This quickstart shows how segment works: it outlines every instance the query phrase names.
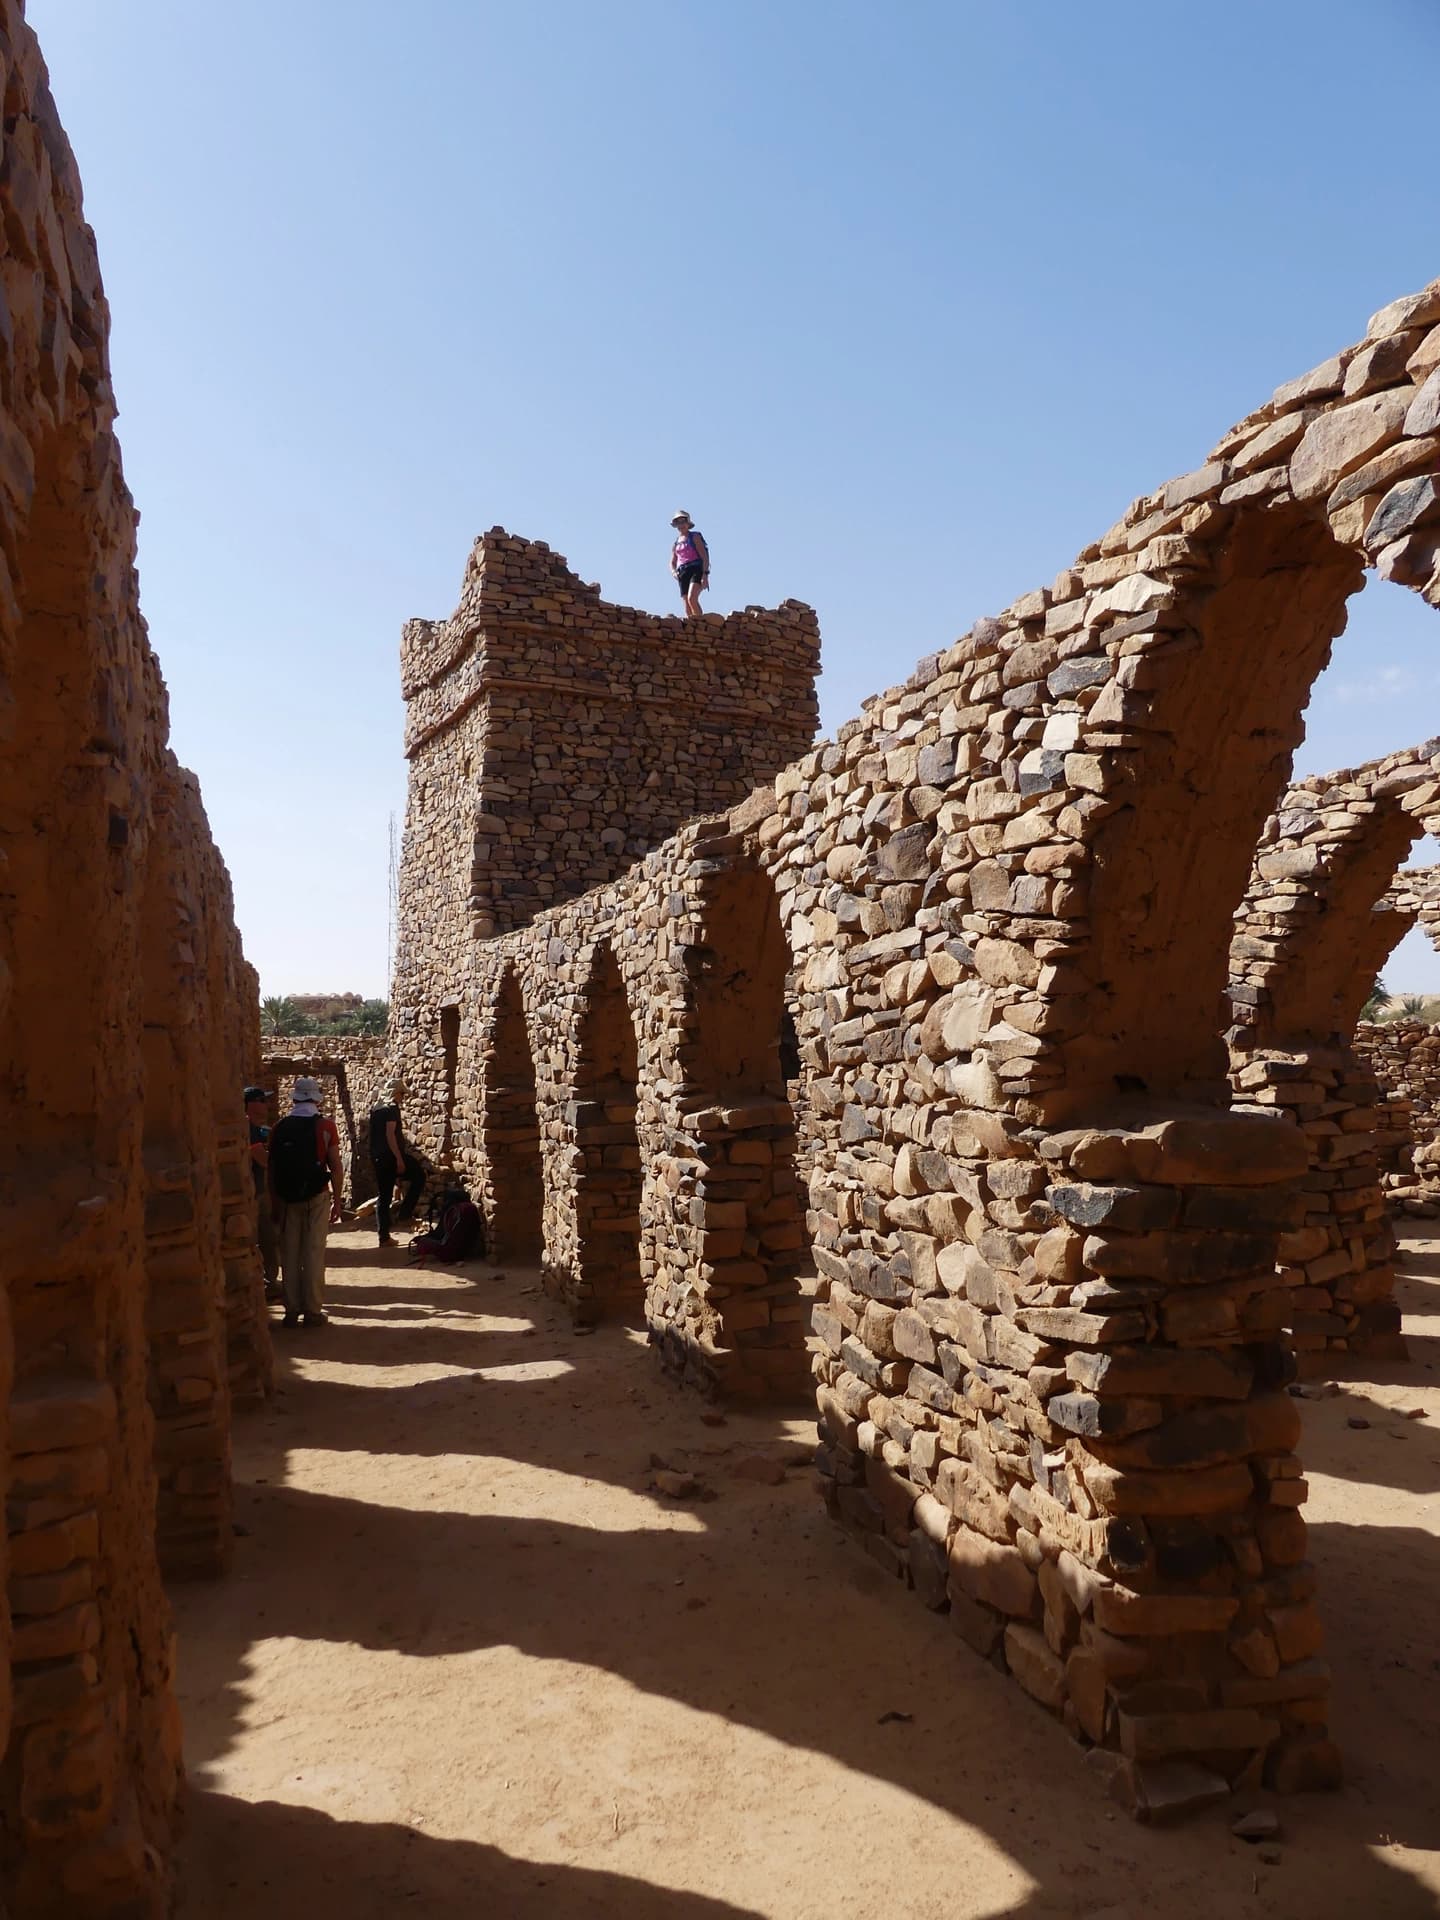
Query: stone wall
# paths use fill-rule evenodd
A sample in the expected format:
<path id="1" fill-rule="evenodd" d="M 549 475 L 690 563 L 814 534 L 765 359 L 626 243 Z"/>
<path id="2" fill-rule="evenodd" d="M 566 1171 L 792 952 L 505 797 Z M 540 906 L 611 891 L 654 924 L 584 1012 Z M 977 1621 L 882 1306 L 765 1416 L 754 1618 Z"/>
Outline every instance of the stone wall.
<path id="1" fill-rule="evenodd" d="M 1388 1103 L 1403 1111 L 1405 1122 L 1403 1146 L 1408 1150 L 1392 1170 L 1398 1174 L 1413 1170 L 1428 1187 L 1440 1184 L 1440 1029 L 1420 1020 L 1404 1019 L 1381 1023 L 1362 1023 L 1357 1030 L 1355 1048 L 1387 1095 Z"/>
<path id="2" fill-rule="evenodd" d="M 213 1570 L 229 1553 L 228 1402 L 236 1377 L 257 1382 L 269 1357 L 243 1195 L 239 1099 L 254 1022 L 254 976 L 241 960 L 227 884 L 192 781 L 168 754 L 166 693 L 137 608 L 134 510 L 121 473 L 107 360 L 107 310 L 74 164 L 19 0 L 0 0 L 0 60 L 5 96 L 0 202 L 0 712 L 6 743 L 0 762 L 0 994 L 8 1049 L 0 1083 L 7 1310 L 0 1328 L 0 1419 L 7 1516 L 7 1602 L 0 1611 L 0 1902 L 15 1917 L 158 1916 L 168 1910 L 171 1825 L 180 1776 L 180 1733 L 171 1686 L 173 1641 L 159 1565 Z"/>
<path id="3" fill-rule="evenodd" d="M 232 1408 L 251 1407 L 268 1396 L 273 1383 L 273 1354 L 263 1294 L 263 1274 L 252 1222 L 254 1205 L 247 1115 L 227 1105 L 222 1135 L 222 1185 L 226 1200 L 223 1246 L 226 1296 L 228 1382 Z M 261 1051 L 258 973 L 239 953 L 238 938 L 231 953 L 234 963 L 222 1027 L 230 1058 L 214 1074 L 218 1102 L 225 1075 L 238 1060 L 242 1068 L 240 1090 L 257 1083 Z M 229 911 L 228 875 L 224 897 Z"/>
<path id="4" fill-rule="evenodd" d="M 268 1389 L 270 1364 L 248 1163 L 248 1132 L 234 1077 L 245 1062 L 243 1030 L 235 1014 L 249 980 L 234 933 L 230 882 L 210 839 L 196 780 L 167 755 L 150 793 L 151 821 L 142 922 L 146 1304 L 151 1409 L 155 1419 L 158 1490 L 157 1534 L 162 1568 L 172 1574 L 215 1573 L 229 1564 L 233 1542 L 229 1448 L 231 1398 L 256 1399 Z"/>
<path id="5" fill-rule="evenodd" d="M 426 869 L 457 930 L 430 989 L 416 944 L 396 1030 L 422 1138 L 478 1182 L 504 1257 L 539 1247 L 549 1284 L 583 1311 L 640 1311 L 668 1362 L 712 1389 L 785 1392 L 799 1365 L 798 1311 L 813 1314 L 824 1498 L 874 1556 L 1078 1734 L 1115 1754 L 1117 1785 L 1143 1812 L 1182 1756 L 1217 1784 L 1331 1785 L 1340 1761 L 1325 1732 L 1328 1679 L 1300 1508 L 1305 1498 L 1278 1243 L 1299 1224 L 1295 1185 L 1309 1170 L 1305 1137 L 1274 1114 L 1229 1110 L 1229 949 L 1257 843 L 1282 794 L 1309 690 L 1368 563 L 1440 604 L 1440 283 L 1377 313 L 1364 341 L 1286 386 L 1222 440 L 1203 466 L 1147 496 L 1053 581 L 972 630 L 726 816 L 692 822 L 625 872 L 495 938 L 462 939 L 469 874 Z M 788 999 L 799 1041 L 805 1138 L 796 1144 L 776 1039 Z"/>
<path id="6" fill-rule="evenodd" d="M 1395 1241 L 1381 1179 L 1380 1133 L 1392 1134 L 1398 1115 L 1384 1112 L 1375 1076 L 1353 1044 L 1354 1024 L 1380 970 L 1428 896 L 1423 873 L 1395 873 L 1417 837 L 1433 828 L 1440 813 L 1440 743 L 1432 741 L 1361 767 L 1292 784 L 1262 832 L 1231 947 L 1231 1077 L 1240 1100 L 1280 1111 L 1300 1125 L 1312 1156 L 1296 1227 L 1281 1239 L 1282 1272 L 1293 1289 L 1290 1331 L 1304 1371 L 1321 1371 L 1340 1353 L 1397 1358 L 1404 1352 L 1394 1294 Z"/>
<path id="7" fill-rule="evenodd" d="M 339 1125 L 347 1202 L 353 1207 L 374 1196 L 376 1187 L 369 1151 L 368 1117 L 372 1108 L 384 1102 L 392 1075 L 388 1062 L 388 1041 L 382 1036 L 298 1035 L 269 1038 L 264 1042 L 257 1083 L 271 1093 L 271 1124 L 288 1112 L 295 1078 L 304 1074 L 319 1079 L 323 1091 L 322 1110 L 334 1117 Z"/>

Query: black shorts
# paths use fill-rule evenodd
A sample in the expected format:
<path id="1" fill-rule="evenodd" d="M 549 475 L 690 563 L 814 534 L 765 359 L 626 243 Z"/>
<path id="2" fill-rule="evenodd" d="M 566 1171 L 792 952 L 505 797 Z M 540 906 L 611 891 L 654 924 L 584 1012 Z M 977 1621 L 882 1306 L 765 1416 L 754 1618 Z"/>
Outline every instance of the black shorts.
<path id="1" fill-rule="evenodd" d="M 698 563 L 690 563 L 679 567 L 677 580 L 682 599 L 686 598 L 691 588 L 699 586 L 703 578 L 704 567 Z"/>

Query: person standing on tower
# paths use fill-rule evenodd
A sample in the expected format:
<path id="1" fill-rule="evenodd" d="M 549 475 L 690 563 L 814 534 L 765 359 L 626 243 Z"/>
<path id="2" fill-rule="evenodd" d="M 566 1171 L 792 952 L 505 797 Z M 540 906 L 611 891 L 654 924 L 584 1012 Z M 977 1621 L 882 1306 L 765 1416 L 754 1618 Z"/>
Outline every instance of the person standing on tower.
<path id="1" fill-rule="evenodd" d="M 709 587 L 710 558 L 704 537 L 694 526 L 688 513 L 682 510 L 671 516 L 671 524 L 677 533 L 672 549 L 671 571 L 679 586 L 687 618 L 698 618 L 702 612 L 699 595 Z"/>

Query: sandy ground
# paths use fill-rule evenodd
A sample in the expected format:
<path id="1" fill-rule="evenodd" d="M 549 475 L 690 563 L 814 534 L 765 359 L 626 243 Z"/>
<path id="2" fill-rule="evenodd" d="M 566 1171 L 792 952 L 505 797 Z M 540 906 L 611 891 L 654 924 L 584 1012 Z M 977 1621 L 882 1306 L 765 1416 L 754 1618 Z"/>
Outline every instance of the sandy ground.
<path id="1" fill-rule="evenodd" d="M 191 1792 L 182 1864 L 184 1920 L 369 1920 L 402 1914 L 682 1920 L 1057 1915 L 1126 1920 L 1166 1915 L 1405 1916 L 1440 1913 L 1440 1646 L 1440 1241 L 1413 1241 L 1403 1290 L 1413 1361 L 1305 1404 L 1312 1535 L 1336 1676 L 1334 1725 L 1350 1768 L 1342 1794 L 1282 1801 L 1283 1841 L 1274 1864 L 1228 1833 L 1234 1808 L 1161 1833 L 1118 1814 L 1063 1731 L 836 1532 L 820 1512 L 803 1459 L 813 1432 L 802 1418 L 730 1414 L 720 1426 L 665 1382 L 634 1329 L 575 1335 L 528 1274 L 418 1272 L 349 1232 L 332 1239 L 331 1326 L 286 1338 L 276 1401 L 237 1426 L 238 1562 L 230 1579 L 177 1593 Z M 697 1473 L 710 1498 L 677 1504 L 646 1490 L 652 1454 Z M 757 1456 L 788 1469 L 775 1485 L 736 1470 Z"/>

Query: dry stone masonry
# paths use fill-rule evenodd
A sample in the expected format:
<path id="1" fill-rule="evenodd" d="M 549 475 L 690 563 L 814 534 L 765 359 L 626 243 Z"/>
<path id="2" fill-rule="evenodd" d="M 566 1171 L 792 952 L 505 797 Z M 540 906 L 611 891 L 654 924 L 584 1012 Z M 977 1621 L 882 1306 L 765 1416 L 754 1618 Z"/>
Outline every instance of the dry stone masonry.
<path id="1" fill-rule="evenodd" d="M 1291 785 L 1263 831 L 1231 945 L 1232 1078 L 1239 1100 L 1278 1110 L 1301 1126 L 1312 1157 L 1294 1229 L 1281 1239 L 1282 1271 L 1292 1286 L 1291 1338 L 1305 1372 L 1319 1371 L 1342 1352 L 1394 1357 L 1404 1353 L 1393 1289 L 1395 1243 L 1380 1176 L 1380 1133 L 1393 1131 L 1398 1115 L 1385 1109 L 1375 1075 L 1353 1043 L 1357 1016 L 1391 950 L 1416 919 L 1426 890 L 1423 875 L 1394 872 L 1416 839 L 1440 820 L 1440 743 L 1433 741 L 1362 767 Z"/>
<path id="2" fill-rule="evenodd" d="M 1422 1020 L 1404 1019 L 1379 1023 L 1362 1023 L 1356 1031 L 1356 1050 L 1387 1095 L 1382 1107 L 1381 1161 L 1391 1189 L 1392 1204 L 1401 1196 L 1427 1207 L 1440 1193 L 1440 1030 Z"/>
<path id="3" fill-rule="evenodd" d="M 782 1400 L 814 1385 L 822 1497 L 878 1564 L 1113 1764 L 1115 1788 L 1142 1814 L 1238 1786 L 1323 1787 L 1338 1780 L 1291 1379 L 1301 1311 L 1323 1313 L 1326 1343 L 1381 1331 L 1374 1091 L 1346 1046 L 1349 995 L 1330 926 L 1346 919 L 1367 962 L 1410 908 L 1385 878 L 1434 795 L 1428 750 L 1297 795 L 1285 788 L 1305 700 L 1368 564 L 1440 605 L 1440 282 L 1376 313 L 1363 341 L 1279 390 L 1190 473 L 1143 498 L 1053 581 L 972 630 L 815 747 L 816 619 L 798 603 L 687 624 L 608 606 L 545 548 L 494 531 L 476 544 L 452 620 L 410 625 L 402 649 L 410 781 L 391 1047 L 421 1150 L 474 1182 L 503 1257 L 534 1258 L 577 1316 L 642 1319 L 664 1363 L 703 1391 Z M 0 1897 L 18 1920 L 164 1915 L 181 1755 L 162 1571 L 218 1571 L 229 1553 L 229 1412 L 269 1378 L 239 1087 L 261 1071 L 256 995 L 195 783 L 170 755 L 165 690 L 137 608 L 133 510 L 114 441 L 105 302 L 72 158 L 19 0 L 0 0 L 5 109 L 0 177 L 0 842 L 0 983 L 8 1315 L 0 1329 L 8 1565 L 0 1687 Z M 1418 1040 L 1389 1080 L 1418 1110 L 1426 1067 Z"/>
<path id="4" fill-rule="evenodd" d="M 1333 982 L 1302 1015 L 1234 1034 L 1229 959 L 1261 834 L 1282 803 L 1303 707 L 1367 565 L 1440 603 L 1440 282 L 1375 314 L 1364 340 L 1280 389 L 1190 473 L 1146 496 L 1054 580 L 973 629 L 737 805 L 693 820 L 636 859 L 622 798 L 609 847 L 565 846 L 566 817 L 533 807 L 521 725 L 494 757 L 452 741 L 442 808 L 421 744 L 459 702 L 441 686 L 462 644 L 452 630 L 409 629 L 404 652 L 413 746 L 396 1032 L 422 1145 L 477 1183 L 505 1258 L 539 1251 L 549 1283 L 581 1313 L 642 1312 L 661 1355 L 701 1386 L 745 1395 L 789 1390 L 810 1314 L 825 1501 L 882 1564 L 1078 1735 L 1115 1754 L 1116 1787 L 1142 1814 L 1192 1783 L 1330 1786 L 1341 1765 L 1326 1728 L 1329 1682 L 1305 1533 L 1293 1367 L 1297 1234 L 1340 1201 L 1311 1177 L 1316 1140 L 1368 1132 L 1365 1119 L 1311 1137 L 1250 1086 L 1234 1104 L 1230 1068 L 1345 1032 Z M 587 756 L 546 745 L 542 786 L 593 781 Z M 593 658 L 558 607 L 551 682 Z M 1349 1339 L 1364 1301 L 1335 1274 L 1315 1283 Z M 553 906 L 515 845 L 563 848 Z M 1393 848 L 1355 883 L 1365 923 L 1397 862 Z M 1357 1115 L 1375 1102 L 1348 1064 L 1323 1091 Z"/>
<path id="5" fill-rule="evenodd" d="M 192 780 L 168 753 L 166 693 L 136 605 L 135 518 L 114 439 L 105 300 L 75 167 L 20 0 L 0 0 L 0 76 L 5 98 L 0 194 L 0 854 L 0 997 L 6 1046 L 0 1077 L 7 1308 L 0 1336 L 8 1571 L 0 1692 L 0 1905 L 18 1920 L 156 1916 L 169 1912 L 171 1831 L 181 1769 L 170 1621 L 159 1570 L 218 1571 L 230 1552 L 229 1407 L 263 1389 L 269 1364 L 239 1091 L 257 1050 L 256 979 L 241 957 L 228 884 Z"/>
<path id="6" fill-rule="evenodd" d="M 615 876 L 690 817 L 738 800 L 809 745 L 815 734 L 818 631 L 813 611 L 796 603 L 689 623 L 607 604 L 543 544 L 516 539 L 497 527 L 474 543 L 458 608 L 447 622 L 410 621 L 401 644 L 407 756 L 411 773 L 404 859 L 409 879 L 400 932 L 400 967 L 457 971 L 472 939 L 516 926 L 538 911 Z"/>

